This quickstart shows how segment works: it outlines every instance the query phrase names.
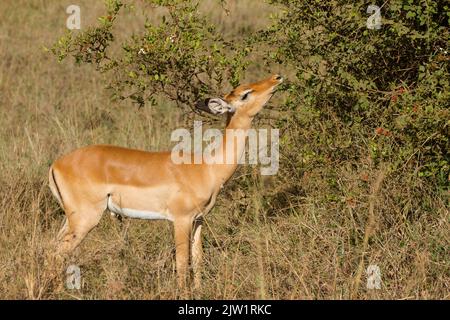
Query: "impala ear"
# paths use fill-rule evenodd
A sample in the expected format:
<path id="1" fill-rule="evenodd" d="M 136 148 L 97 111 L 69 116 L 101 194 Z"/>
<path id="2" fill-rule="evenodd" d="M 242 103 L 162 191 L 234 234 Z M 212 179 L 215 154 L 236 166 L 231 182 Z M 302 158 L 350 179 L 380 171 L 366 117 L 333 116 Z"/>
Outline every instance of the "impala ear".
<path id="1" fill-rule="evenodd" d="M 196 107 L 201 110 L 205 111 L 212 114 L 222 114 L 228 112 L 234 112 L 235 108 L 222 99 L 218 98 L 213 98 L 211 99 L 205 99 L 205 100 L 198 103 L 197 103 Z"/>

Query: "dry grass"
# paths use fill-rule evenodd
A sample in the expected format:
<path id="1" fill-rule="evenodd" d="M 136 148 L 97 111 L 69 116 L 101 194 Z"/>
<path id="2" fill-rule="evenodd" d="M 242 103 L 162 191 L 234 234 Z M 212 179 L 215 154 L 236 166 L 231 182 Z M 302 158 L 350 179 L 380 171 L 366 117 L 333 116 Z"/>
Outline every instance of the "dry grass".
<path id="1" fill-rule="evenodd" d="M 179 297 L 175 283 L 174 251 L 172 227 L 168 222 L 118 221 L 105 215 L 100 224 L 86 239 L 72 258 L 63 265 L 52 257 L 54 238 L 64 216 L 47 188 L 47 172 L 49 164 L 59 155 L 80 146 L 95 143 L 107 143 L 150 150 L 169 148 L 170 131 L 185 123 L 181 115 L 168 105 L 141 109 L 122 103 L 111 103 L 103 87 L 102 77 L 87 67 L 75 67 L 69 62 L 58 65 L 53 57 L 42 49 L 64 32 L 65 8 L 73 1 L 3 1 L 0 5 L 0 183 L 0 299 L 166 299 Z M 206 219 L 204 289 L 195 297 L 216 299 L 265 298 L 275 299 L 418 298 L 448 299 L 450 290 L 449 241 L 449 211 L 440 198 L 424 198 L 434 215 L 403 216 L 405 206 L 414 205 L 417 194 L 409 194 L 411 185 L 399 184 L 395 178 L 375 170 L 368 163 L 358 166 L 364 168 L 367 182 L 361 180 L 360 173 L 351 168 L 343 168 L 337 183 L 347 197 L 341 206 L 333 206 L 322 201 L 328 189 L 319 172 L 312 171 L 302 177 L 305 191 L 293 190 L 294 197 L 284 197 L 282 192 L 288 192 L 274 179 L 260 179 L 255 168 L 241 168 L 232 182 L 221 195 L 218 204 Z M 239 1 L 231 15 L 214 17 L 230 32 L 250 31 L 248 26 L 262 22 L 251 17 L 262 17 L 267 11 L 259 1 Z M 82 290 L 67 290 L 64 285 L 64 268 L 71 263 L 79 265 L 82 271 Z M 383 281 L 381 290 L 367 290 L 365 271 L 370 263 L 380 266 Z M 101 9 L 101 5 L 85 0 L 77 2 L 83 10 L 83 23 L 90 24 Z M 279 195 L 275 204 L 266 204 L 266 193 Z M 139 25 L 135 19 L 130 18 L 124 34 Z M 402 204 L 391 197 L 394 189 L 401 194 Z"/>

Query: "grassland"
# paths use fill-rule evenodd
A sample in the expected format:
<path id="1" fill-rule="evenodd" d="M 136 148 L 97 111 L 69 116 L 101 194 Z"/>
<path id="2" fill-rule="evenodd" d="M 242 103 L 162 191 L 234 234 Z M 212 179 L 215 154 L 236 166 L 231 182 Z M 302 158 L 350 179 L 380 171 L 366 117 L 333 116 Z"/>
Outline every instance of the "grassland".
<path id="1" fill-rule="evenodd" d="M 157 108 L 138 108 L 125 102 L 111 102 L 104 88 L 103 76 L 86 66 L 75 66 L 69 61 L 58 64 L 53 56 L 44 50 L 65 31 L 66 7 L 74 1 L 19 0 L 0 2 L 0 299 L 167 299 L 180 297 L 176 287 L 173 237 L 171 223 L 163 221 L 148 222 L 135 220 L 118 221 L 105 214 L 99 226 L 93 231 L 65 264 L 77 264 L 82 270 L 82 290 L 68 290 L 64 285 L 65 271 L 52 260 L 53 240 L 63 220 L 63 213 L 51 195 L 47 185 L 48 167 L 55 158 L 77 147 L 95 143 L 106 143 L 149 150 L 169 149 L 171 130 L 187 124 L 186 117 L 175 108 L 163 102 Z M 295 168 L 290 168 L 288 159 L 282 159 L 282 170 L 292 170 L 292 179 L 303 179 L 304 190 L 286 190 L 273 179 L 260 179 L 257 168 L 245 167 L 240 169 L 222 193 L 216 206 L 206 219 L 205 240 L 204 286 L 202 292 L 187 294 L 199 298 L 224 299 L 346 299 L 351 298 L 448 299 L 450 290 L 449 235 L 449 213 L 441 197 L 425 198 L 434 215 L 421 215 L 418 219 L 402 215 L 404 206 L 415 203 L 405 187 L 394 184 L 383 170 L 374 170 L 367 162 L 364 178 L 350 166 L 342 168 L 337 185 L 348 195 L 346 208 L 329 206 L 321 201 L 327 188 L 319 173 L 313 170 L 307 175 L 297 176 Z M 239 1 L 228 16 L 210 10 L 225 32 L 248 33 L 267 22 L 269 9 L 259 1 Z M 91 24 L 102 9 L 101 2 L 79 1 L 82 11 L 82 24 Z M 366 269 L 370 264 L 379 265 L 382 277 L 381 290 L 366 290 Z M 123 30 L 123 36 L 138 28 L 140 20 L 130 14 Z M 265 191 L 280 195 L 273 206 L 264 202 Z M 390 197 L 394 188 L 404 201 L 401 206 Z"/>

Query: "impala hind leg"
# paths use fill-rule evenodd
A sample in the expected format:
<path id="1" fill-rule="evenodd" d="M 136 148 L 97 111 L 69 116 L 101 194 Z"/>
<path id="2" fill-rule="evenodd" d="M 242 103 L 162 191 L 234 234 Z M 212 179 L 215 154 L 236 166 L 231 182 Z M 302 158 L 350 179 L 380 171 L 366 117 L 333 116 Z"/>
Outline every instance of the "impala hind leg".
<path id="1" fill-rule="evenodd" d="M 60 242 L 65 236 L 67 234 L 69 225 L 68 226 L 68 221 L 67 217 L 64 217 L 64 223 L 60 230 L 59 231 L 56 237 L 57 242 Z"/>
<path id="2" fill-rule="evenodd" d="M 201 268 L 203 252 L 202 245 L 201 232 L 203 221 L 201 218 L 194 220 L 193 232 L 193 236 L 191 248 L 192 259 L 192 263 L 194 275 L 194 289 L 199 289 L 201 286 Z"/>
<path id="3" fill-rule="evenodd" d="M 75 249 L 81 242 L 85 237 L 99 222 L 104 210 L 96 208 L 92 208 L 88 209 L 72 210 L 70 214 L 66 213 L 67 217 L 67 225 L 66 230 L 61 230 L 61 238 L 59 242 L 58 251 L 60 254 L 64 254 L 69 253 Z"/>

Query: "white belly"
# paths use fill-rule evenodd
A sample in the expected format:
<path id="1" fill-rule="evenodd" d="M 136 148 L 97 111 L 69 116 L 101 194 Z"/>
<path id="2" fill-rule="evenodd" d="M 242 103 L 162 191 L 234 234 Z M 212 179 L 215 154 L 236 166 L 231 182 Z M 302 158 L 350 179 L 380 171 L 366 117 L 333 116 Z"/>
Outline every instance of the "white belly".
<path id="1" fill-rule="evenodd" d="M 152 220 L 165 220 L 174 221 L 170 214 L 161 213 L 152 211 L 143 211 L 134 209 L 126 208 L 122 208 L 112 202 L 112 197 L 108 195 L 107 206 L 108 210 L 116 214 L 133 218 Z"/>

